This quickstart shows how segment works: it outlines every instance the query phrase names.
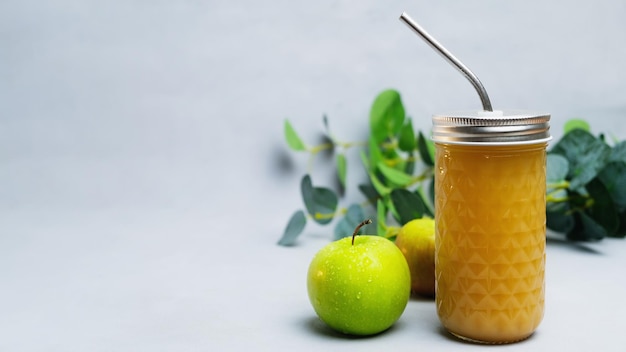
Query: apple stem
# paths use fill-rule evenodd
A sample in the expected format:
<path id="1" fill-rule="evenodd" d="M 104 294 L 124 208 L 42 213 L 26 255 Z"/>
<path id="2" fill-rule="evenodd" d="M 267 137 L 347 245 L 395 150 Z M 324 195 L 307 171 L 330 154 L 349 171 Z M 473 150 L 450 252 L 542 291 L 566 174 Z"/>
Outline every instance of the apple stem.
<path id="1" fill-rule="evenodd" d="M 361 228 L 366 225 L 372 223 L 372 220 L 370 219 L 366 219 L 356 226 L 352 236 L 352 245 L 354 245 L 355 238 Z"/>

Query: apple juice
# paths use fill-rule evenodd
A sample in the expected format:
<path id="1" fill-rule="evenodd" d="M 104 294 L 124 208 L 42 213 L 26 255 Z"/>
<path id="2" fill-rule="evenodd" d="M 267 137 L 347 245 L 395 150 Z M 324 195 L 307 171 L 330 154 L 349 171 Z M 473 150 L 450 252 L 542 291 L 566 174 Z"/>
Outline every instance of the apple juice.
<path id="1" fill-rule="evenodd" d="M 544 290 L 546 211 L 546 139 L 545 132 L 537 138 L 528 140 L 518 138 L 509 143 L 501 135 L 495 140 L 477 138 L 467 141 L 464 134 L 455 139 L 437 138 L 437 132 L 432 133 L 435 144 L 435 214 L 436 225 L 435 248 L 436 302 L 438 315 L 444 327 L 454 335 L 463 339 L 485 343 L 507 343 L 525 339 L 535 331 L 544 315 Z M 474 124 L 490 124 L 480 119 Z M 491 124 L 498 125 L 498 119 Z"/>

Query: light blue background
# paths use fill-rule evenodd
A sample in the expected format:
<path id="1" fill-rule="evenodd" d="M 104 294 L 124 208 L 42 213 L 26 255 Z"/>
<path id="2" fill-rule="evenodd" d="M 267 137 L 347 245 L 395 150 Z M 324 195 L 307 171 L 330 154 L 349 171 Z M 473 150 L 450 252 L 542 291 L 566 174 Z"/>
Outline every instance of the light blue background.
<path id="1" fill-rule="evenodd" d="M 369 108 L 376 94 L 386 88 L 398 89 L 416 128 L 428 132 L 431 114 L 451 110 L 480 108 L 478 97 L 468 82 L 397 19 L 404 9 L 470 67 L 482 79 L 495 108 L 531 109 L 552 112 L 553 135 L 558 138 L 565 120 L 580 116 L 590 121 L 594 131 L 626 139 L 626 2 L 622 0 L 580 1 L 553 0 L 407 1 L 198 1 L 33 1 L 3 0 L 0 7 L 0 350 L 10 351 L 213 350 L 270 345 L 277 340 L 293 346 L 320 344 L 308 323 L 292 332 L 281 325 L 290 319 L 303 323 L 312 315 L 303 286 L 308 259 L 329 240 L 332 228 L 309 226 L 294 249 L 275 246 L 291 213 L 302 206 L 299 191 L 300 176 L 307 171 L 308 155 L 289 152 L 283 139 L 283 123 L 287 117 L 307 143 L 316 144 L 323 129 L 322 116 L 327 113 L 334 135 L 347 142 L 365 138 Z M 318 158 L 313 165 L 314 183 L 326 186 L 332 182 L 331 162 Z M 355 150 L 350 150 L 349 182 L 354 185 L 363 178 Z M 355 187 L 348 189 L 343 205 L 361 198 Z M 574 262 L 581 253 L 552 248 Z M 600 327 L 596 334 L 619 335 Z M 419 301 L 412 311 L 430 307 Z M 574 339 L 570 347 L 585 347 Z M 399 339 L 410 343 L 412 334 Z"/>

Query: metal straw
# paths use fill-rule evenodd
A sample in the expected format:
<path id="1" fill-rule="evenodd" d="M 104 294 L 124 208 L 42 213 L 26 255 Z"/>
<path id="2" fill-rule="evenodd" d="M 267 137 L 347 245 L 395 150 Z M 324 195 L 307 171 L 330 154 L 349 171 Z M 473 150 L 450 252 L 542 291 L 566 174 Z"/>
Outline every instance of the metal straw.
<path id="1" fill-rule="evenodd" d="M 399 18 L 406 24 L 434 49 L 442 55 L 445 59 L 459 70 L 470 82 L 476 90 L 480 98 L 485 111 L 493 111 L 489 97 L 483 85 L 473 72 L 468 68 L 434 38 L 429 34 L 404 11 Z"/>

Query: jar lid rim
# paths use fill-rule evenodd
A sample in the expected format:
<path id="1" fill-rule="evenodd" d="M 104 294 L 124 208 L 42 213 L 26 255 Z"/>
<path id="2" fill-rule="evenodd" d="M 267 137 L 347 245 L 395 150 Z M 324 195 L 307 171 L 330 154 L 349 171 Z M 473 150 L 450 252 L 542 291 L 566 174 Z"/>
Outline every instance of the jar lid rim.
<path id="1" fill-rule="evenodd" d="M 438 142 L 456 144 L 524 144 L 544 142 L 550 140 L 549 126 L 550 114 L 523 110 L 505 110 L 492 112 L 484 111 L 459 111 L 442 114 L 436 114 L 432 116 L 433 125 L 432 136 L 433 141 Z"/>

